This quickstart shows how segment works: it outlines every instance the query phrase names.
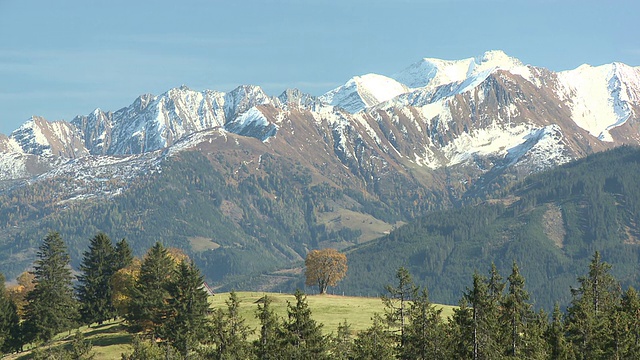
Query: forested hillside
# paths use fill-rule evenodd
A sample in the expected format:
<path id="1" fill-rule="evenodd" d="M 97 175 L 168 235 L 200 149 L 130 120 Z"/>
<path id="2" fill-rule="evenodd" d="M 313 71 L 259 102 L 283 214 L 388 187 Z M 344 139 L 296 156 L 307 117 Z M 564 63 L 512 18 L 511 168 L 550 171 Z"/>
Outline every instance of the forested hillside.
<path id="1" fill-rule="evenodd" d="M 570 286 L 576 286 L 576 274 L 586 267 L 593 251 L 600 251 L 603 259 L 613 265 L 613 274 L 625 285 L 639 286 L 638 267 L 640 252 L 640 182 L 640 150 L 629 147 L 623 147 L 597 154 L 540 174 L 534 175 L 515 185 L 498 191 L 494 200 L 488 200 L 471 207 L 432 213 L 416 220 L 380 239 L 348 250 L 349 271 L 339 290 L 355 294 L 366 294 L 380 292 L 384 284 L 391 282 L 394 270 L 405 265 L 419 282 L 428 286 L 432 298 L 435 302 L 454 304 L 460 297 L 474 271 L 481 271 L 492 261 L 502 273 L 507 273 L 513 261 L 518 261 L 536 306 L 551 309 L 554 302 L 567 303 L 570 298 Z"/>
<path id="2" fill-rule="evenodd" d="M 367 185 L 352 176 L 338 183 L 330 180 L 331 173 L 319 174 L 304 164 L 245 146 L 242 151 L 213 149 L 180 153 L 163 161 L 161 168 L 149 173 L 109 200 L 89 198 L 78 201 L 64 201 L 59 190 L 77 185 L 77 179 L 71 178 L 40 182 L 0 194 L 0 228 L 4 229 L 0 235 L 0 270 L 12 278 L 29 267 L 37 242 L 51 230 L 59 231 L 69 244 L 72 264 L 77 265 L 88 239 L 97 232 L 103 231 L 117 238 L 126 238 L 137 256 L 157 241 L 183 249 L 192 257 L 212 284 L 223 284 L 240 275 L 251 277 L 301 261 L 309 250 L 327 246 L 342 248 L 379 237 L 392 228 L 396 222 L 410 218 L 413 213 L 422 213 L 431 206 L 445 206 L 439 190 L 428 190 L 402 178 L 396 178 L 397 189 L 382 187 L 366 189 Z M 261 282 L 252 280 L 247 283 L 250 288 L 262 287 Z"/>

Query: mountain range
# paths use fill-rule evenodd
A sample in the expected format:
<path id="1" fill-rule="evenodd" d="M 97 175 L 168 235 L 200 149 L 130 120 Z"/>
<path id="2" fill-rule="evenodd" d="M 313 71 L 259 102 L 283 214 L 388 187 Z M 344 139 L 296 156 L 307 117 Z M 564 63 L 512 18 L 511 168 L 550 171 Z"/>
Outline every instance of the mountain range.
<path id="1" fill-rule="evenodd" d="M 195 203 L 204 200 L 189 197 L 206 195 L 210 203 L 202 203 L 215 218 L 197 218 L 205 222 L 223 224 L 220 228 L 195 227 L 176 216 L 171 221 L 153 220 L 155 236 L 175 236 L 164 241 L 185 247 L 204 262 L 238 263 L 252 251 L 265 255 L 264 267 L 217 267 L 212 278 L 219 282 L 231 276 L 256 274 L 299 261 L 309 249 L 321 246 L 346 247 L 379 237 L 401 224 L 429 212 L 477 202 L 524 177 L 619 145 L 640 145 L 640 68 L 618 63 L 595 66 L 585 65 L 561 73 L 526 64 L 500 51 L 489 51 L 477 57 L 460 60 L 422 59 L 390 77 L 371 73 L 354 77 L 341 86 L 317 97 L 292 89 L 271 97 L 258 86 L 243 85 L 227 93 L 212 90 L 196 91 L 183 86 L 158 95 L 143 94 L 130 105 L 116 111 L 100 110 L 67 121 L 49 121 L 35 115 L 8 136 L 0 135 L 0 260 L 11 263 L 0 270 L 14 275 L 29 265 L 36 241 L 47 230 L 65 229 L 78 259 L 93 231 L 108 231 L 115 236 L 138 237 L 141 248 L 154 240 L 141 229 L 149 229 L 153 208 L 142 209 L 140 204 L 171 208 L 177 204 L 145 202 L 132 194 L 161 198 L 166 195 L 148 190 L 175 191 Z M 185 190 L 199 175 L 217 188 Z M 70 217 L 93 214 L 72 231 Z M 109 217 L 117 209 L 128 216 Z M 137 229 L 128 223 L 134 212 Z M 197 168 L 184 168 L 185 163 L 199 164 Z"/>

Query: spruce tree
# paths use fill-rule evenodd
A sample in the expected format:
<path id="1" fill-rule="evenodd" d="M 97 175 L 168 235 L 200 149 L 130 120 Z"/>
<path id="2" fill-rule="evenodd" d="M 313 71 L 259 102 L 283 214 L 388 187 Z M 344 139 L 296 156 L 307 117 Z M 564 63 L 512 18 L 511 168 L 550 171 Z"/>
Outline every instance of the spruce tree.
<path id="1" fill-rule="evenodd" d="M 288 314 L 288 318 L 284 325 L 284 337 L 283 350 L 289 355 L 286 357 L 297 359 L 322 359 L 327 357 L 327 345 L 325 337 L 322 334 L 322 324 L 317 324 L 317 322 L 311 318 L 311 310 L 308 305 L 305 294 L 298 289 L 295 294 L 296 301 L 295 305 L 288 302 L 287 308 Z"/>
<path id="2" fill-rule="evenodd" d="M 168 289 L 171 283 L 174 272 L 175 264 L 162 244 L 157 242 L 147 253 L 141 265 L 139 278 L 138 278 L 132 291 L 129 307 L 125 316 L 130 331 L 135 332 L 144 331 L 153 338 L 161 337 L 162 333 L 162 326 L 166 319 L 170 309 L 168 305 L 170 297 Z"/>
<path id="3" fill-rule="evenodd" d="M 460 359 L 472 359 L 474 355 L 475 343 L 474 328 L 475 330 L 474 319 L 474 313 L 473 309 L 464 296 L 460 301 L 458 307 L 453 309 L 453 315 L 448 325 L 450 336 L 451 346 L 451 350 L 453 354 L 453 358 Z"/>
<path id="4" fill-rule="evenodd" d="M 101 324 L 105 321 L 115 316 L 115 310 L 112 301 L 112 288 L 110 282 L 112 275 L 116 270 L 113 263 L 114 249 L 111 239 L 103 232 L 99 233 L 90 240 L 89 250 L 84 252 L 83 259 L 80 269 L 81 273 L 78 277 L 77 293 L 80 304 L 80 318 L 83 323 L 89 325 L 95 322 Z"/>
<path id="5" fill-rule="evenodd" d="M 621 358 L 640 358 L 640 297 L 637 292 L 633 287 L 629 287 L 622 296 L 620 306 L 618 311 L 620 315 L 621 321 L 620 327 L 621 331 L 621 338 L 619 342 L 619 353 Z"/>
<path id="6" fill-rule="evenodd" d="M 405 340 L 405 327 L 407 322 L 408 312 L 408 307 L 410 302 L 417 294 L 418 290 L 414 283 L 411 275 L 406 268 L 400 267 L 396 273 L 396 278 L 398 282 L 397 286 L 388 285 L 384 286 L 388 294 L 382 296 L 381 298 L 385 307 L 385 313 L 387 321 L 390 326 L 399 328 L 399 344 L 403 347 Z"/>
<path id="7" fill-rule="evenodd" d="M 24 330 L 26 334 L 26 343 L 37 340 L 50 341 L 56 333 L 70 329 L 76 324 L 77 316 L 77 304 L 73 296 L 72 277 L 69 265 L 70 260 L 66 247 L 58 232 L 50 232 L 44 239 L 37 253 L 37 259 L 34 264 L 34 279 L 35 287 L 27 296 L 27 303 L 25 311 Z"/>
<path id="8" fill-rule="evenodd" d="M 256 312 L 256 317 L 260 323 L 260 331 L 258 340 L 254 341 L 254 348 L 258 359 L 263 360 L 274 360 L 279 358 L 280 351 L 279 344 L 280 339 L 279 335 L 283 333 L 279 318 L 271 307 L 272 299 L 266 295 L 259 300 Z"/>
<path id="9" fill-rule="evenodd" d="M 490 282 L 485 277 L 476 273 L 473 276 L 473 287 L 467 290 L 463 296 L 465 300 L 471 307 L 471 316 L 470 328 L 462 329 L 463 332 L 468 332 L 472 342 L 472 360 L 491 359 L 496 359 L 501 358 L 502 354 L 499 348 L 498 340 L 501 330 L 498 323 L 498 305 L 497 301 L 499 298 L 495 289 L 498 282 L 494 273 L 492 277 L 494 281 Z M 493 283 L 492 287 L 488 286 Z"/>
<path id="10" fill-rule="evenodd" d="M 338 324 L 337 333 L 335 336 L 331 336 L 330 345 L 330 350 L 331 356 L 329 357 L 333 360 L 347 360 L 352 358 L 352 341 L 353 331 L 351 330 L 351 326 L 345 319 L 344 322 Z"/>
<path id="11" fill-rule="evenodd" d="M 212 351 L 208 352 L 208 358 L 230 360 L 234 359 L 238 360 L 251 359 L 254 354 L 251 349 L 251 345 L 247 340 L 249 336 L 253 331 L 245 324 L 245 320 L 240 316 L 239 311 L 241 302 L 238 298 L 236 293 L 232 291 L 228 300 L 226 301 L 227 309 L 217 309 L 213 316 L 213 323 L 210 330 L 211 343 L 216 347 Z"/>
<path id="12" fill-rule="evenodd" d="M 563 315 L 557 303 L 556 303 L 553 310 L 551 323 L 547 329 L 544 335 L 549 348 L 549 359 L 568 360 L 572 358 L 573 354 L 570 349 L 570 345 L 567 341 L 565 334 L 565 325 L 563 319 Z"/>
<path id="13" fill-rule="evenodd" d="M 444 323 L 441 314 L 443 309 L 437 309 L 429 300 L 427 290 L 424 288 L 411 304 L 409 311 L 408 322 L 405 329 L 405 343 L 400 349 L 400 359 L 441 359 L 450 358 L 451 355 L 447 348 L 447 338 Z"/>
<path id="14" fill-rule="evenodd" d="M 169 313 L 167 321 L 163 325 L 164 328 L 162 332 L 167 341 L 170 343 L 185 357 L 203 340 L 209 307 L 207 292 L 203 289 L 204 283 L 204 279 L 199 270 L 192 261 L 189 265 L 183 259 L 176 270 L 176 273 L 169 287 Z"/>
<path id="15" fill-rule="evenodd" d="M 611 320 L 620 300 L 620 287 L 618 282 L 610 273 L 611 266 L 601 260 L 599 252 L 595 252 L 589 267 L 589 274 L 578 279 L 580 286 L 576 289 L 571 289 L 573 298 L 571 303 L 567 310 L 568 335 L 575 348 L 575 354 L 578 359 L 604 359 L 612 357 L 615 350 L 611 345 L 613 340 L 611 336 Z"/>
<path id="16" fill-rule="evenodd" d="M 14 301 L 10 298 L 5 286 L 5 279 L 4 275 L 0 273 L 0 354 L 7 354 L 19 350 L 21 346 L 20 341 L 20 319 L 18 315 L 17 306 Z"/>
<path id="17" fill-rule="evenodd" d="M 364 331 L 359 333 L 353 343 L 353 359 L 364 360 L 390 360 L 395 359 L 395 345 L 394 337 L 389 331 L 389 329 L 382 317 L 375 313 L 373 320 L 373 325 Z"/>
<path id="18" fill-rule="evenodd" d="M 133 258 L 132 251 L 128 243 L 125 238 L 124 238 L 116 243 L 112 261 L 113 265 L 114 273 L 119 270 L 124 268 L 128 266 L 133 262 Z"/>
<path id="19" fill-rule="evenodd" d="M 521 357 L 524 351 L 523 346 L 524 333 L 527 331 L 527 326 L 530 321 L 534 320 L 534 313 L 531 305 L 527 302 L 529 299 L 529 293 L 524 289 L 525 279 L 521 274 L 515 261 L 512 266 L 512 272 L 508 279 L 509 286 L 507 295 L 503 298 L 501 309 L 501 318 L 503 326 L 509 330 L 505 331 L 507 343 L 506 355 L 513 357 Z"/>

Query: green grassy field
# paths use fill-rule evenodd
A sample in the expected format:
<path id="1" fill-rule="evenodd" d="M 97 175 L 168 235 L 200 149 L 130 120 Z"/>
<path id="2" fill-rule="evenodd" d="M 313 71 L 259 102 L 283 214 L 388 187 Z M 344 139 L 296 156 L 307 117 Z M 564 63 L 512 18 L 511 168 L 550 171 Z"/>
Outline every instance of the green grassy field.
<path id="1" fill-rule="evenodd" d="M 312 312 L 312 317 L 318 322 L 324 324 L 323 330 L 325 334 L 335 333 L 339 323 L 346 321 L 351 325 L 351 329 L 356 332 L 361 331 L 369 327 L 372 323 L 371 319 L 375 313 L 384 314 L 384 307 L 380 298 L 370 298 L 327 295 L 307 295 L 307 301 Z M 80 331 L 84 333 L 86 339 L 92 342 L 95 360 L 119 359 L 121 353 L 130 351 L 131 335 L 126 332 L 120 322 L 116 321 L 93 327 L 81 327 Z M 259 329 L 259 323 L 255 316 L 258 300 L 266 294 L 273 299 L 272 306 L 275 312 L 283 319 L 287 317 L 287 302 L 295 303 L 295 297 L 290 294 L 285 294 L 254 292 L 236 292 L 240 302 L 240 313 L 245 319 L 248 326 L 253 329 Z M 229 299 L 229 293 L 219 293 L 209 299 L 213 309 L 226 308 L 225 302 Z M 76 331 L 72 331 L 57 336 L 53 346 L 63 346 L 69 343 Z M 9 356 L 2 359 L 28 359 L 32 356 L 27 352 L 22 354 Z M 442 306 L 444 318 L 452 315 L 453 306 Z M 257 330 L 253 337 L 257 337 Z"/>

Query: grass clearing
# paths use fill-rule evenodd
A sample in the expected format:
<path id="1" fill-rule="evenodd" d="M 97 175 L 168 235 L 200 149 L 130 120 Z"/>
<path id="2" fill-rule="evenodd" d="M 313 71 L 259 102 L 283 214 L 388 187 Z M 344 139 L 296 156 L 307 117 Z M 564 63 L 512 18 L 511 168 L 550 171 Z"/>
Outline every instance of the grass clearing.
<path id="1" fill-rule="evenodd" d="M 214 250 L 220 247 L 219 243 L 214 242 L 213 239 L 202 237 L 190 237 L 188 238 L 192 251 L 197 252 L 201 252 L 209 250 Z"/>
<path id="2" fill-rule="evenodd" d="M 312 312 L 312 318 L 323 325 L 323 334 L 336 333 L 339 324 L 346 320 L 354 332 L 362 331 L 371 326 L 374 313 L 384 314 L 384 307 L 382 301 L 377 297 L 370 298 L 332 295 L 307 295 L 307 302 Z M 86 340 L 91 341 L 95 360 L 120 359 L 122 353 L 131 351 L 132 334 L 127 333 L 120 321 L 111 321 L 101 325 L 85 326 L 79 328 Z M 245 324 L 251 328 L 256 330 L 250 340 L 256 339 L 258 335 L 259 323 L 255 316 L 259 299 L 266 295 L 272 298 L 272 307 L 281 319 L 287 319 L 287 302 L 295 303 L 295 295 L 287 294 L 256 292 L 236 292 L 240 302 L 240 314 L 245 320 Z M 50 346 L 52 347 L 69 346 L 76 331 L 72 330 L 57 335 Z M 229 298 L 229 293 L 219 293 L 208 299 L 213 309 L 226 309 L 226 302 Z M 25 360 L 33 358 L 28 345 L 25 353 L 6 355 L 2 359 L 13 360 Z M 454 306 L 441 306 L 443 310 L 443 317 L 447 318 L 452 314 Z"/>
<path id="3" fill-rule="evenodd" d="M 387 234 L 396 227 L 403 223 L 389 224 L 370 215 L 342 208 L 335 211 L 318 213 L 318 223 L 323 224 L 330 230 L 337 230 L 341 228 L 348 228 L 354 230 L 360 230 L 362 233 L 358 240 L 358 243 L 366 242 L 383 236 Z"/>
<path id="4" fill-rule="evenodd" d="M 312 312 L 312 318 L 318 322 L 324 324 L 322 331 L 326 334 L 337 332 L 338 325 L 346 320 L 351 326 L 352 331 L 358 332 L 366 329 L 371 326 L 374 313 L 384 314 L 384 306 L 380 298 L 376 297 L 371 298 L 331 295 L 324 295 L 307 295 L 307 302 Z M 259 329 L 259 321 L 254 317 L 258 305 L 257 301 L 266 294 L 273 299 L 272 308 L 283 319 L 287 317 L 287 301 L 295 304 L 295 297 L 291 294 L 285 294 L 254 292 L 235 292 L 240 300 L 240 314 L 246 320 L 245 324 L 252 328 Z M 221 293 L 211 298 L 211 303 L 214 308 L 226 308 L 225 301 L 229 300 L 229 293 Z M 446 318 L 453 314 L 453 306 L 445 306 L 437 305 L 443 307 L 443 317 Z"/>

